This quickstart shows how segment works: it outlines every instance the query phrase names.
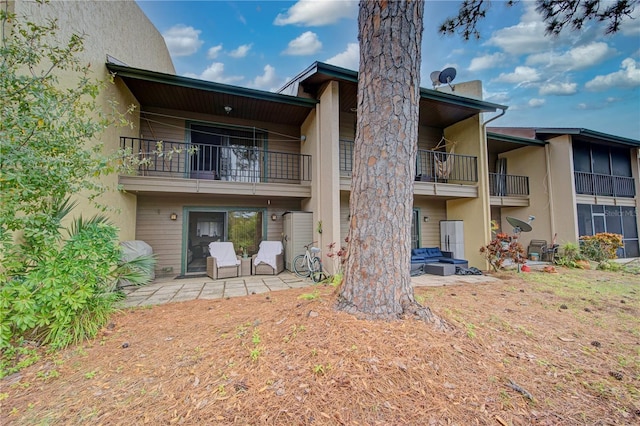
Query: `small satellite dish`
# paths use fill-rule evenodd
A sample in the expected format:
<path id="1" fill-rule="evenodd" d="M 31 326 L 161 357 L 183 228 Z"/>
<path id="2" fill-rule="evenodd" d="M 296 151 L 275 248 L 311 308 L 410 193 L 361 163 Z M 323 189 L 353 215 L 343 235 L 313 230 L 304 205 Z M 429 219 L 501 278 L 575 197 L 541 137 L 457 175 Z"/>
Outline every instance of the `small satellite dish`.
<path id="1" fill-rule="evenodd" d="M 528 232 L 532 231 L 532 227 L 529 223 L 535 218 L 531 215 L 529 222 L 525 222 L 519 219 L 512 217 L 508 217 L 507 215 L 506 219 L 508 223 L 514 227 L 514 233 L 518 234 L 521 232 Z"/>
<path id="2" fill-rule="evenodd" d="M 441 72 L 439 71 L 433 71 L 432 73 L 431 71 L 430 78 L 431 80 L 434 88 L 440 85 L 440 76 Z"/>
<path id="3" fill-rule="evenodd" d="M 440 83 L 445 84 L 450 84 L 455 78 L 457 73 L 455 68 L 450 67 L 446 68 L 441 72 L 440 71 L 439 79 Z"/>

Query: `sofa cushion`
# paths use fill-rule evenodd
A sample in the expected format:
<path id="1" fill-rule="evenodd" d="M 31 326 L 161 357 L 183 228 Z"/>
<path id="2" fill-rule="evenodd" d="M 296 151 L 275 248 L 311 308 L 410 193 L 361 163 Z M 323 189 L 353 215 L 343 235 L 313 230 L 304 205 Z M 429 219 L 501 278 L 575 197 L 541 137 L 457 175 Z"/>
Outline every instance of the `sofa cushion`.
<path id="1" fill-rule="evenodd" d="M 412 249 L 411 252 L 412 258 L 413 256 L 420 257 L 425 257 L 427 250 L 426 248 L 414 248 L 416 249 Z"/>
<path id="2" fill-rule="evenodd" d="M 429 257 L 442 257 L 443 255 L 439 247 L 433 247 L 431 248 L 426 248 L 426 255 Z"/>

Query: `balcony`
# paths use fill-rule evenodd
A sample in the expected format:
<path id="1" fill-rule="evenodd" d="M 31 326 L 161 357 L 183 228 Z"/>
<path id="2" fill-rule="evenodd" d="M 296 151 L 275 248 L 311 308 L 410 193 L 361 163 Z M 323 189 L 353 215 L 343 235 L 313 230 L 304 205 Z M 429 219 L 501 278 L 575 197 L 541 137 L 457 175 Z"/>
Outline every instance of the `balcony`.
<path id="1" fill-rule="evenodd" d="M 477 158 L 472 156 L 427 150 L 418 150 L 416 161 L 416 172 L 414 190 L 414 195 L 433 195 L 455 197 L 477 197 L 477 185 L 478 179 Z M 340 140 L 339 145 L 339 159 L 340 173 L 342 177 L 341 189 L 347 190 L 350 184 L 349 180 L 352 174 L 354 141 Z"/>
<path id="2" fill-rule="evenodd" d="M 525 197 L 529 196 L 529 180 L 527 176 L 510 175 L 506 174 L 489 173 L 489 180 L 490 194 L 491 196 L 506 197 Z"/>
<path id="3" fill-rule="evenodd" d="M 126 152 L 137 157 L 136 161 L 132 161 L 129 174 L 120 176 L 120 182 L 128 191 L 177 192 L 199 192 L 235 195 L 252 195 L 310 197 L 311 165 L 311 156 L 293 153 L 269 151 L 240 144 L 224 146 L 124 137 L 120 137 L 120 146 Z"/>
<path id="4" fill-rule="evenodd" d="M 574 172 L 576 193 L 580 194 L 596 196 L 604 196 L 630 198 L 635 197 L 635 186 L 633 177 L 628 177 L 582 172 Z"/>

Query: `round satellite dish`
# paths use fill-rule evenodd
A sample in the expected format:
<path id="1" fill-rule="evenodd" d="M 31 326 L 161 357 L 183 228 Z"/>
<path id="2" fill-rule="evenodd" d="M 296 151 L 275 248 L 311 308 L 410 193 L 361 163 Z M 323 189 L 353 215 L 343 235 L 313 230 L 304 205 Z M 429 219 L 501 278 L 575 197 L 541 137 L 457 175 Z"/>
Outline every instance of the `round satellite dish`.
<path id="1" fill-rule="evenodd" d="M 439 82 L 443 84 L 448 84 L 452 82 L 455 78 L 457 73 L 455 68 L 449 67 L 441 71 L 439 75 Z"/>
<path id="2" fill-rule="evenodd" d="M 519 232 L 528 232 L 532 231 L 532 228 L 530 224 L 519 219 L 512 217 L 506 217 L 507 222 L 512 226 L 514 227 L 514 232 L 518 233 Z"/>
<path id="3" fill-rule="evenodd" d="M 439 80 L 441 72 L 439 71 L 433 71 L 432 73 L 431 71 L 430 78 L 431 80 L 433 85 L 436 86 L 440 84 L 440 80 Z"/>

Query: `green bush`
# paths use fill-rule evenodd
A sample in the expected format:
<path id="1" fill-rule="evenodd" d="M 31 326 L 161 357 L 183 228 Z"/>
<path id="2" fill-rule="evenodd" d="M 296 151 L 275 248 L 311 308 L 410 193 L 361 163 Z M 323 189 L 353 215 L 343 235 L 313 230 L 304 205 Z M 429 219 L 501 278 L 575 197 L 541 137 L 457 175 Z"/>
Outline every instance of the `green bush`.
<path id="1" fill-rule="evenodd" d="M 580 237 L 580 248 L 581 252 L 587 259 L 599 262 L 606 260 L 617 258 L 617 250 L 623 247 L 622 235 L 611 233 L 598 233 L 592 236 L 584 236 Z"/>
<path id="2" fill-rule="evenodd" d="M 95 217 L 88 221 L 77 219 L 69 231 L 69 237 L 63 241 L 60 233 L 57 243 L 41 247 L 33 263 L 22 266 L 21 270 L 10 272 L 7 279 L 0 283 L 0 348 L 5 349 L 24 338 L 55 348 L 60 348 L 94 336 L 107 321 L 109 316 L 115 309 L 114 304 L 122 296 L 116 291 L 119 280 L 126 279 L 135 284 L 149 282 L 154 261 L 149 255 L 126 263 L 121 262 L 122 253 L 117 239 L 117 228 L 109 224 L 104 217 Z"/>

